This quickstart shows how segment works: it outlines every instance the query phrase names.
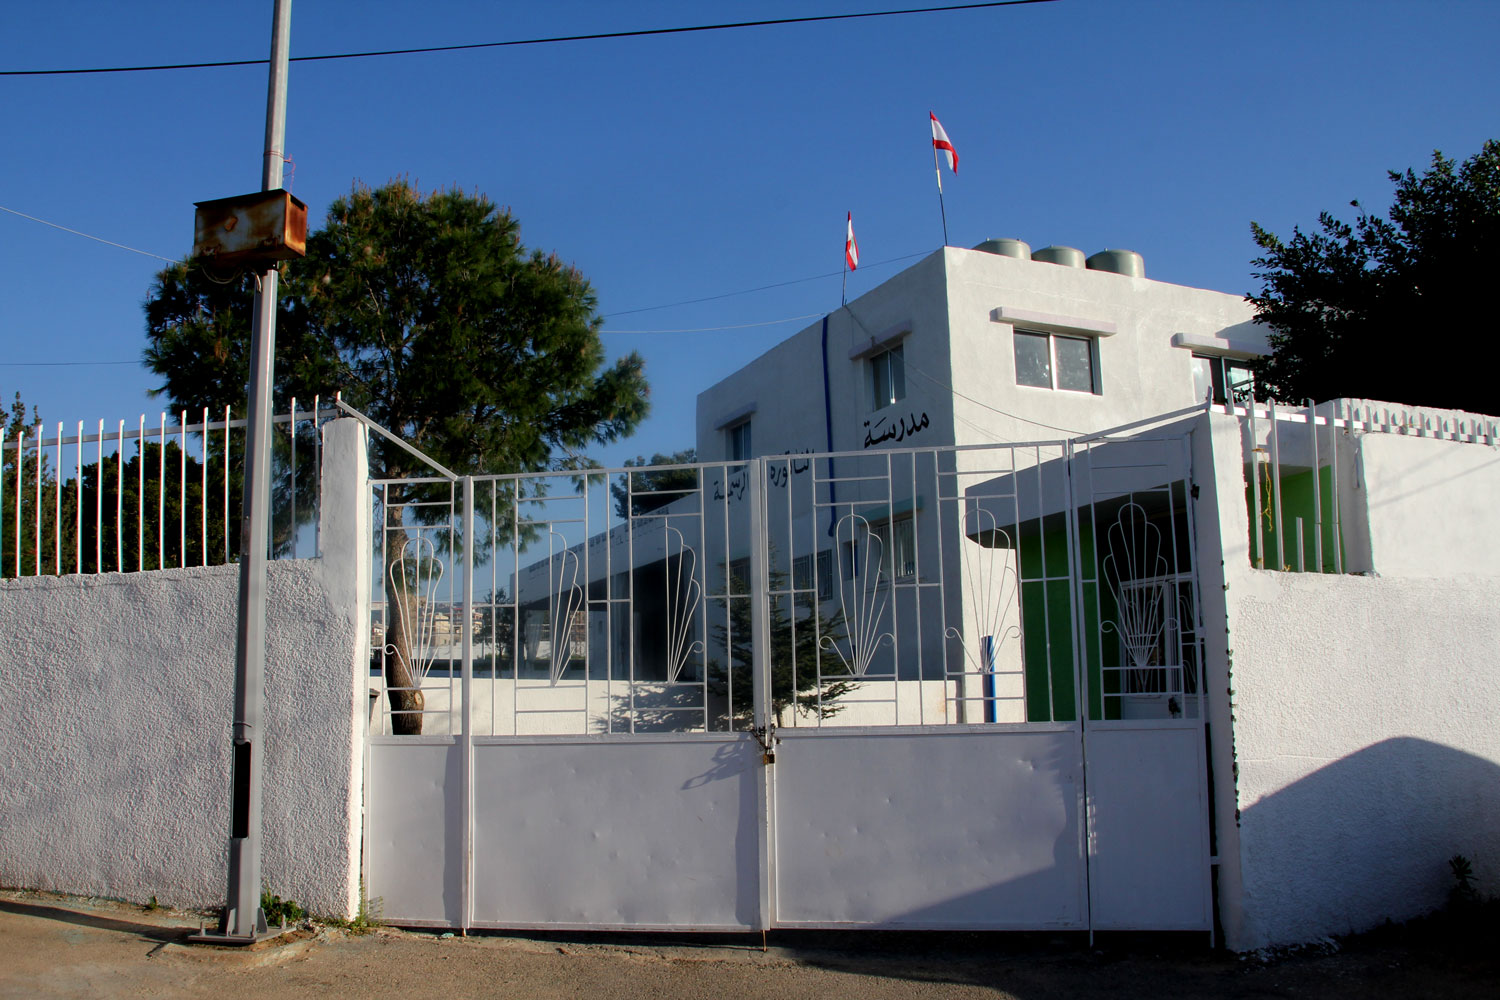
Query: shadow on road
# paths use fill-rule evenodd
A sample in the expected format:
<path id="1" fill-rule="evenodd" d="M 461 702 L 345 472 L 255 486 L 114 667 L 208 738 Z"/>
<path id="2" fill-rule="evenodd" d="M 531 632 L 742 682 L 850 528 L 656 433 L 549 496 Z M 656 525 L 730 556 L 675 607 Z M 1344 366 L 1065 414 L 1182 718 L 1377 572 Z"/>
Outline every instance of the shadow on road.
<path id="1" fill-rule="evenodd" d="M 145 940 L 170 943 L 183 941 L 196 928 L 159 926 L 97 915 L 45 904 L 0 900 L 0 912 L 4 912 L 50 920 L 103 930 L 135 935 Z"/>

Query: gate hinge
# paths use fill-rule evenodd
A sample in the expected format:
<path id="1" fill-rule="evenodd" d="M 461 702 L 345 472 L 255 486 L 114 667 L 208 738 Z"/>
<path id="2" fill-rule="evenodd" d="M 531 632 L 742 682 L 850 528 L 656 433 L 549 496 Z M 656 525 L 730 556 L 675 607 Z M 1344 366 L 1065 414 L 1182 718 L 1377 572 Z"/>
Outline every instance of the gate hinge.
<path id="1" fill-rule="evenodd" d="M 776 734 L 776 726 L 772 725 L 753 727 L 749 731 L 762 749 L 762 764 L 768 766 L 774 764 L 776 757 L 774 746 L 782 742 Z"/>

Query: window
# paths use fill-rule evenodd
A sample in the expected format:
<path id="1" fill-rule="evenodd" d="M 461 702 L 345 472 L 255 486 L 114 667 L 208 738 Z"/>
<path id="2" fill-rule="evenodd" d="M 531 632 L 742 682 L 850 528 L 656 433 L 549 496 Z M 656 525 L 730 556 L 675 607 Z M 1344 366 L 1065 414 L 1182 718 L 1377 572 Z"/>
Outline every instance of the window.
<path id="1" fill-rule="evenodd" d="M 746 420 L 725 429 L 726 439 L 726 453 L 729 461 L 744 461 L 753 458 L 751 430 L 751 420 Z"/>
<path id="2" fill-rule="evenodd" d="M 871 525 L 869 529 L 880 556 L 879 581 L 883 584 L 913 577 L 916 573 L 916 561 L 914 524 L 911 514 L 893 520 Z M 862 563 L 868 550 L 861 536 L 843 545 L 843 574 L 846 579 L 870 579 L 860 577 Z"/>
<path id="3" fill-rule="evenodd" d="M 832 568 L 832 550 L 823 550 L 816 554 L 816 579 L 814 575 L 813 556 L 805 555 L 796 557 L 793 562 L 793 588 L 798 591 L 812 591 L 816 583 L 817 598 L 826 600 L 832 596 L 833 589 Z"/>
<path id="4" fill-rule="evenodd" d="M 1217 355 L 1192 354 L 1195 398 L 1199 400 L 1209 399 L 1218 404 L 1250 402 L 1254 394 L 1254 380 L 1250 362 L 1232 359 Z"/>
<path id="5" fill-rule="evenodd" d="M 891 349 L 878 353 L 870 358 L 872 394 L 872 408 L 877 410 L 895 403 L 905 398 L 906 394 L 903 347 L 899 344 Z"/>
<path id="6" fill-rule="evenodd" d="M 1093 393 L 1098 392 L 1095 375 L 1093 355 L 1094 347 L 1091 339 L 1017 330 L 1013 334 L 1017 384 L 1035 387 Z"/>

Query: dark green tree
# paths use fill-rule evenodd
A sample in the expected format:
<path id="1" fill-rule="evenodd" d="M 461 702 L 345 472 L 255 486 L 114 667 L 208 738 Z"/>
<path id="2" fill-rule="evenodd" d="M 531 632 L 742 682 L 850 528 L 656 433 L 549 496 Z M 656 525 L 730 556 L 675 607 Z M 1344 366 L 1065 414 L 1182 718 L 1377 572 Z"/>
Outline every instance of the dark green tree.
<path id="1" fill-rule="evenodd" d="M 1319 232 L 1295 231 L 1287 242 L 1252 222 L 1253 237 L 1265 255 L 1255 259 L 1262 293 L 1248 297 L 1257 309 L 1256 321 L 1269 326 L 1273 355 L 1257 367 L 1258 389 L 1274 398 L 1299 402 L 1309 397 L 1319 401 L 1346 396 L 1493 413 L 1497 404 L 1489 367 L 1461 348 L 1474 336 L 1484 337 L 1493 326 L 1488 299 L 1494 264 L 1500 257 L 1500 141 L 1489 140 L 1480 152 L 1460 165 L 1436 152 L 1424 174 L 1390 172 L 1396 193 L 1388 219 L 1360 210 L 1352 226 L 1325 212 L 1319 215 Z"/>
<path id="2" fill-rule="evenodd" d="M 696 449 L 690 448 L 669 454 L 655 453 L 648 459 L 641 455 L 624 462 L 624 468 L 644 468 L 648 471 L 629 473 L 629 489 L 622 480 L 611 483 L 610 487 L 616 514 L 621 520 L 653 512 L 698 489 L 700 484 L 700 472 L 692 469 L 668 469 L 657 471 L 648 467 L 694 464 L 697 460 Z"/>
<path id="3" fill-rule="evenodd" d="M 837 653 L 819 647 L 820 640 L 837 641 L 844 636 L 835 620 L 821 612 L 818 602 L 812 593 L 786 594 L 786 573 L 772 568 L 768 574 L 770 598 L 768 611 L 770 640 L 768 650 L 770 689 L 769 707 L 778 727 L 782 725 L 789 706 L 822 719 L 833 717 L 843 708 L 836 700 L 855 688 L 857 682 Z M 748 582 L 736 573 L 731 574 L 729 607 L 724 621 L 712 626 L 720 650 L 727 651 L 727 656 L 710 658 L 707 686 L 717 697 L 732 697 L 730 726 L 741 729 L 751 724 L 753 701 L 753 646 L 752 599 Z"/>
<path id="4" fill-rule="evenodd" d="M 423 193 L 400 179 L 374 189 L 358 185 L 330 206 L 324 225 L 309 236 L 306 257 L 283 264 L 277 335 L 275 397 L 279 405 L 336 392 L 392 432 L 457 473 L 530 472 L 577 462 L 584 448 L 626 436 L 645 416 L 649 403 L 642 361 L 634 352 L 607 365 L 594 292 L 577 269 L 520 243 L 519 222 L 481 195 L 452 191 Z M 252 276 L 226 281 L 205 262 L 187 261 L 161 271 L 147 301 L 147 366 L 165 379 L 160 390 L 181 408 L 220 407 L 246 398 Z M 432 474 L 410 453 L 372 435 L 372 476 L 392 480 Z M 387 664 L 392 689 L 413 687 L 404 615 L 391 614 L 385 640 L 396 652 Z M 421 695 L 392 693 L 396 732 L 420 732 Z M 407 539 L 398 519 L 384 546 L 390 563 L 404 559 Z M 393 504 L 419 499 L 423 490 L 409 487 L 390 496 Z M 407 595 L 389 594 L 392 604 L 404 607 Z M 423 508 L 407 508 L 408 516 L 420 518 Z"/>

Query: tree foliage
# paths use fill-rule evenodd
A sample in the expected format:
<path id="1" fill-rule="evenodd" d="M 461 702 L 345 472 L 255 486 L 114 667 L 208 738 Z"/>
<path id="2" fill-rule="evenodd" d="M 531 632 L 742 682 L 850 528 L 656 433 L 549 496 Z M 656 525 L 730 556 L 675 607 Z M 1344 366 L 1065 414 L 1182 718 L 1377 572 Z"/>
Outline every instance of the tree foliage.
<path id="1" fill-rule="evenodd" d="M 306 256 L 283 264 L 277 322 L 275 397 L 280 406 L 337 392 L 388 430 L 458 474 L 527 472 L 586 466 L 583 449 L 627 435 L 648 412 L 648 392 L 641 359 L 634 352 L 607 366 L 594 292 L 577 269 L 521 244 L 519 222 L 481 195 L 453 191 L 421 192 L 399 179 L 375 190 L 359 185 L 330 205 L 324 226 L 309 235 Z M 212 262 L 188 261 L 161 271 L 146 303 L 148 368 L 165 378 L 161 389 L 181 408 L 218 407 L 243 401 L 248 378 L 253 275 L 230 280 L 211 274 Z M 396 732 L 421 732 L 421 700 L 405 615 L 396 612 L 387 623 L 388 679 Z M 372 436 L 372 474 L 386 480 L 433 474 L 420 460 L 391 442 Z M 408 540 L 399 516 L 386 540 L 387 559 L 401 560 Z M 388 612 L 413 605 L 387 573 Z M 448 517 L 448 507 L 404 507 L 404 515 L 423 520 Z M 404 504 L 433 490 L 395 487 L 390 501 Z"/>
<path id="2" fill-rule="evenodd" d="M 690 465 L 697 462 L 696 449 L 689 448 L 670 454 L 655 453 L 648 459 L 641 455 L 623 462 L 626 469 L 643 468 L 647 471 L 629 473 L 629 487 L 622 481 L 613 482 L 610 487 L 616 515 L 622 520 L 650 513 L 663 507 L 699 488 L 699 471 L 692 469 L 654 469 L 661 466 Z"/>
<path id="3" fill-rule="evenodd" d="M 484 197 L 456 191 L 422 192 L 400 180 L 375 189 L 359 186 L 330 206 L 324 226 L 309 236 L 306 257 L 284 263 L 278 316 L 275 395 L 278 403 L 336 392 L 388 429 L 459 474 L 536 471 L 548 468 L 559 454 L 573 454 L 628 434 L 645 416 L 649 403 L 642 362 L 634 352 L 606 366 L 594 293 L 578 270 L 521 244 L 518 221 Z M 161 271 L 145 305 L 149 344 L 144 358 L 177 408 L 241 404 L 248 379 L 252 275 L 221 285 L 204 265 L 190 260 Z M 387 479 L 425 473 L 417 459 L 387 441 L 373 440 L 375 473 Z"/>
<path id="4" fill-rule="evenodd" d="M 1352 225 L 1323 212 L 1316 233 L 1295 229 L 1287 242 L 1252 222 L 1253 237 L 1265 254 L 1254 260 L 1263 291 L 1249 297 L 1257 309 L 1256 321 L 1269 326 L 1273 355 L 1258 366 L 1259 390 L 1288 402 L 1349 396 L 1492 413 L 1497 405 L 1488 367 L 1463 347 L 1474 337 L 1486 338 L 1493 324 L 1486 312 L 1490 276 L 1500 256 L 1500 141 L 1492 140 L 1462 165 L 1435 152 L 1427 172 L 1390 172 L 1396 195 L 1388 219 L 1360 210 Z"/>
<path id="5" fill-rule="evenodd" d="M 837 700 L 856 688 L 857 681 L 836 654 L 819 647 L 820 640 L 839 641 L 845 634 L 836 619 L 824 614 L 814 594 L 800 592 L 771 599 L 768 608 L 769 643 L 767 660 L 770 685 L 769 708 L 777 726 L 784 725 L 786 709 L 793 707 L 808 718 L 827 719 L 843 709 Z M 716 696 L 731 699 L 731 724 L 740 728 L 749 725 L 753 712 L 753 613 L 750 586 L 738 573 L 730 573 L 730 592 L 738 596 L 730 599 L 725 621 L 712 626 L 720 648 L 728 651 L 725 660 L 714 658 L 709 662 L 708 687 Z M 768 571 L 770 591 L 785 592 L 787 573 L 773 568 Z"/>

